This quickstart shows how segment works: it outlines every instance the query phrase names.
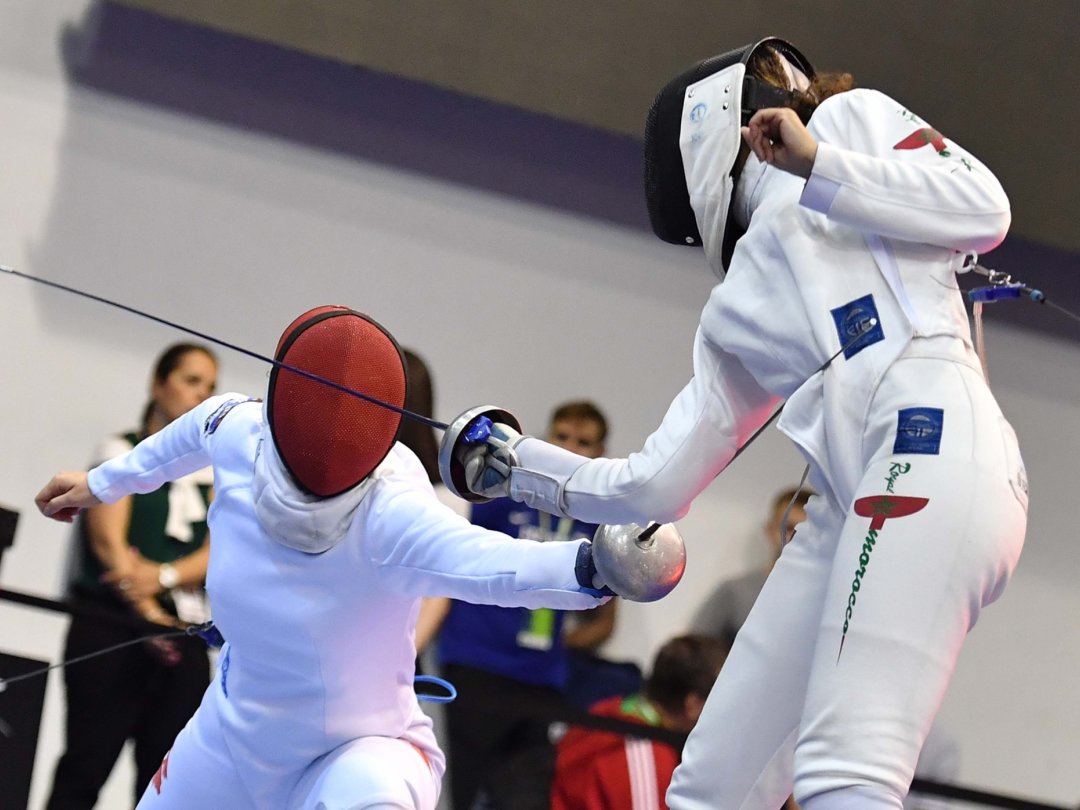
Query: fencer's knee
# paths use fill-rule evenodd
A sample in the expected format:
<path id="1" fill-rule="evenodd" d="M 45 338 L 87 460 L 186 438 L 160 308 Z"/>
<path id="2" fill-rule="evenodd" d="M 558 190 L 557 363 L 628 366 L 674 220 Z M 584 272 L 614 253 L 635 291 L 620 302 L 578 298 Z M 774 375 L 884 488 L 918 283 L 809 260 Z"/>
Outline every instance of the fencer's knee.
<path id="1" fill-rule="evenodd" d="M 421 810 L 423 804 L 404 786 L 396 786 L 397 789 L 386 790 L 372 789 L 370 785 L 365 789 L 326 790 L 319 792 L 331 794 L 314 797 L 313 801 L 303 806 L 312 810 Z"/>
<path id="2" fill-rule="evenodd" d="M 360 744 L 352 747 L 330 762 L 310 786 L 301 786 L 300 790 L 307 797 L 297 804 L 304 810 L 426 810 L 434 806 L 437 790 L 433 784 L 430 797 L 408 766 L 412 764 L 407 757 L 400 762 L 393 759 L 394 749 L 379 750 L 369 745 Z M 419 757 L 409 748 L 409 756 Z"/>

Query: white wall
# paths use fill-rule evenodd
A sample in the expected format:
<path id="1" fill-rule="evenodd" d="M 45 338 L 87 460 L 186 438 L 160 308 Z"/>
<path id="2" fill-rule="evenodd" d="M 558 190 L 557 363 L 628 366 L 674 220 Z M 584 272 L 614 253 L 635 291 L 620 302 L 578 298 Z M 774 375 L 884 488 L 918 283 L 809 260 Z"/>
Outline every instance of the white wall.
<path id="1" fill-rule="evenodd" d="M 428 360 L 436 375 L 437 417 L 447 421 L 467 407 L 487 402 L 510 408 L 533 431 L 542 430 L 550 405 L 568 397 L 592 397 L 610 412 L 614 455 L 637 448 L 688 375 L 690 338 L 712 280 L 699 254 L 661 244 L 652 237 L 158 111 L 64 84 L 56 58 L 60 26 L 82 15 L 85 0 L 5 0 L 0 12 L 0 263 L 122 301 L 258 351 L 269 352 L 283 324 L 308 305 L 341 302 L 369 312 Z M 1052 343 L 990 324 L 992 382 L 1025 447 L 1033 496 L 1028 548 L 1012 587 L 973 634 L 942 713 L 942 723 L 962 740 L 964 782 L 1073 804 L 1080 792 L 1075 764 L 1080 758 L 1080 704 L 1070 687 L 1080 664 L 1075 579 L 1080 553 L 1073 538 L 1072 461 L 1080 456 L 1078 346 Z M 82 465 L 99 436 L 135 423 L 145 395 L 149 365 L 162 346 L 184 336 L 168 328 L 9 276 L 0 278 L 0 503 L 23 512 L 15 547 L 5 555 L 0 579 L 5 587 L 56 596 L 67 532 L 34 514 L 32 496 L 56 469 Z M 681 630 L 712 583 L 760 562 L 758 530 L 766 498 L 801 474 L 801 459 L 772 429 L 710 489 L 681 524 L 689 549 L 689 570 L 680 588 L 661 604 L 626 606 L 613 651 L 645 662 L 663 639 Z M 37 611 L 0 604 L 0 650 L 56 661 L 66 621 Z M 49 691 L 30 806 L 41 806 L 61 744 L 61 677 L 54 675 Z M 223 349 L 220 389 L 259 393 L 266 384 L 263 365 Z M 130 770 L 113 775 L 101 806 L 125 806 Z"/>

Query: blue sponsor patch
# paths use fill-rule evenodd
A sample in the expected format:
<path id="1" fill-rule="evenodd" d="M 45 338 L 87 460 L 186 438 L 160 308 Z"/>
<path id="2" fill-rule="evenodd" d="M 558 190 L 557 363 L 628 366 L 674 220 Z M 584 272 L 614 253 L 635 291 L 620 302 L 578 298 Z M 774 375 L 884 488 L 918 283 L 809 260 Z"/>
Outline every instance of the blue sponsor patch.
<path id="1" fill-rule="evenodd" d="M 863 349 L 884 339 L 884 334 L 872 294 L 863 297 L 831 310 L 840 343 L 844 350 L 844 358 L 849 359 Z"/>
<path id="2" fill-rule="evenodd" d="M 902 453 L 915 454 L 939 454 L 943 428 L 943 410 L 936 408 L 914 407 L 899 410 L 895 442 L 893 452 L 898 454 Z"/>
<path id="3" fill-rule="evenodd" d="M 246 402 L 259 401 L 254 398 L 248 398 L 243 400 L 229 399 L 221 405 L 206 419 L 203 430 L 206 435 L 210 435 L 214 433 L 222 421 L 229 412 L 238 405 Z"/>

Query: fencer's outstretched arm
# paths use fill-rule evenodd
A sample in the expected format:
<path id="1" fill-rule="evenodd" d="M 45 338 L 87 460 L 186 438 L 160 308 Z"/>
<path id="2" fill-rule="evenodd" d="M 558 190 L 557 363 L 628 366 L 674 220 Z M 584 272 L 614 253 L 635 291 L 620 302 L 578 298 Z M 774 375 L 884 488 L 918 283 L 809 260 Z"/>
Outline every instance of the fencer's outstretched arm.
<path id="1" fill-rule="evenodd" d="M 586 609 L 605 603 L 608 597 L 583 587 L 578 580 L 581 547 L 590 545 L 588 540 L 543 543 L 516 539 L 474 525 L 434 498 L 420 463 L 415 462 L 415 471 L 401 470 L 375 484 L 360 507 L 368 516 L 353 521 L 353 530 L 363 531 L 360 544 L 368 562 L 379 570 L 376 581 L 397 595 L 411 597 L 444 596 L 480 604 L 533 608 Z M 592 565 L 589 577 L 596 573 Z"/>
<path id="2" fill-rule="evenodd" d="M 226 394 L 208 399 L 158 432 L 146 438 L 130 451 L 97 466 L 88 473 L 62 473 L 54 477 L 38 495 L 36 501 L 44 515 L 69 521 L 77 510 L 101 503 L 112 503 L 127 495 L 152 492 L 164 484 L 208 466 L 211 462 L 207 429 L 217 411 L 228 403 L 246 400 L 242 395 Z"/>
<path id="3" fill-rule="evenodd" d="M 542 510 L 595 523 L 668 522 L 679 519 L 687 512 L 693 499 L 726 467 L 740 447 L 766 422 L 781 401 L 763 390 L 734 356 L 711 344 L 699 328 L 694 347 L 694 376 L 671 404 L 660 426 L 647 440 L 641 450 L 624 459 L 587 459 L 530 436 L 514 446 L 519 462 L 510 472 L 510 497 Z"/>
<path id="4" fill-rule="evenodd" d="M 838 94 L 824 101 L 812 116 L 809 129 L 819 142 L 812 171 L 801 197 L 802 205 L 825 214 L 828 218 L 860 230 L 903 241 L 928 244 L 960 251 L 988 251 L 1003 241 L 1011 221 L 1010 203 L 999 181 L 981 162 L 902 107 L 898 102 L 875 90 L 860 89 Z"/>

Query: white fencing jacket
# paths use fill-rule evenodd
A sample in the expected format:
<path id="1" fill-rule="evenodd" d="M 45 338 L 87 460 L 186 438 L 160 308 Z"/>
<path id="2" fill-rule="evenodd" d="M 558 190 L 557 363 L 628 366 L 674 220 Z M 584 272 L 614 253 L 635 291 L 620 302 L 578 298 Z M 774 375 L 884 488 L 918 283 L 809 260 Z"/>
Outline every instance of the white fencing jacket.
<path id="1" fill-rule="evenodd" d="M 695 496 L 730 462 L 737 450 L 786 398 L 778 427 L 796 442 L 815 468 L 815 481 L 844 506 L 849 504 L 872 448 L 862 448 L 863 428 L 877 382 L 915 336 L 955 335 L 970 347 L 970 330 L 955 276 L 968 253 L 992 249 L 1005 237 L 1010 221 L 1009 202 L 1000 184 L 984 165 L 889 97 L 874 90 L 853 90 L 826 99 L 814 113 L 807 128 L 820 145 L 809 181 L 748 158 L 733 204 L 748 228 L 738 242 L 726 276 L 713 290 L 702 314 L 693 349 L 694 377 L 673 401 L 659 428 L 629 458 L 587 460 L 530 437 L 515 446 L 522 465 L 511 472 L 511 496 L 538 508 L 592 522 L 669 521 L 684 516 Z M 707 257 L 718 257 L 724 224 L 721 206 L 694 201 Z M 864 327 L 874 311 L 878 322 L 867 334 L 868 344 L 817 371 Z M 707 160 L 684 166 L 689 179 L 708 168 Z"/>
<path id="2" fill-rule="evenodd" d="M 230 758 L 258 806 L 271 806 L 289 793 L 303 769 L 315 759 L 354 738 L 373 735 L 407 739 L 424 752 L 440 778 L 445 762 L 414 692 L 414 626 L 422 595 L 440 595 L 484 604 L 569 609 L 592 608 L 604 601 L 580 592 L 573 571 L 579 542 L 544 544 L 518 541 L 475 526 L 439 502 L 418 460 L 405 446 L 397 444 L 354 498 L 320 503 L 292 489 L 285 476 L 256 477 L 256 457 L 273 449 L 261 403 L 233 393 L 209 399 L 127 453 L 90 471 L 88 482 L 93 493 L 106 503 L 130 493 L 152 491 L 173 478 L 212 464 L 216 494 L 208 515 L 212 541 L 207 584 L 215 623 L 226 639 L 218 674 L 199 710 L 218 712 Z M 319 530 L 343 524 L 345 533 L 326 552 L 314 554 L 296 550 L 274 538 L 273 533 Z M 272 500 L 276 523 L 267 531 L 256 516 L 256 497 Z"/>

